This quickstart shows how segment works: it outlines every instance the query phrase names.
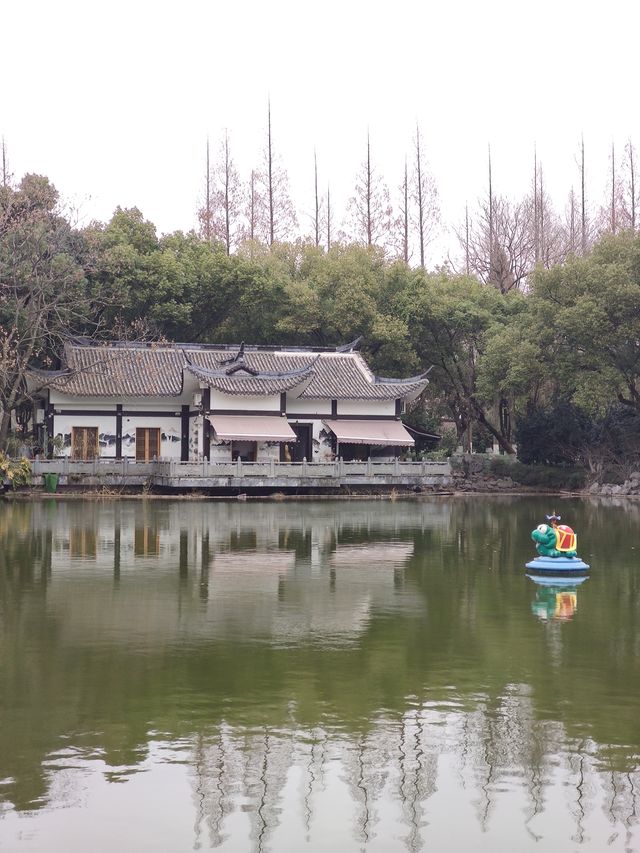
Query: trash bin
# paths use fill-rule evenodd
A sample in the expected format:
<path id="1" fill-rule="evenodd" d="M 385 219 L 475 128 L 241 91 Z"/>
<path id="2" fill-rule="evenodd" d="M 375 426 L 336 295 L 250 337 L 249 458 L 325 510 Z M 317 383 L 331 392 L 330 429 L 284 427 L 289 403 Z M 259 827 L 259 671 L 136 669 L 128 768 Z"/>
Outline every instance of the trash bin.
<path id="1" fill-rule="evenodd" d="M 56 473 L 45 473 L 43 476 L 45 491 L 48 493 L 55 493 L 57 490 L 59 475 Z"/>

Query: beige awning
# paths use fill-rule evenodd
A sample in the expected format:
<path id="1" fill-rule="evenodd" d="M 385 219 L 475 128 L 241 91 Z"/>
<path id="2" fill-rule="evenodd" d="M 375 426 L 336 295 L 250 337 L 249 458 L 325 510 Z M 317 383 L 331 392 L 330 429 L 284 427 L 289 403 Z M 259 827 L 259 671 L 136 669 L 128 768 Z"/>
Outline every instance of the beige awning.
<path id="1" fill-rule="evenodd" d="M 219 440 L 293 442 L 297 440 L 295 434 L 284 417 L 261 415 L 215 415 L 207 416 Z"/>
<path id="2" fill-rule="evenodd" d="M 336 420 L 331 419 L 322 421 L 336 436 L 340 443 L 392 446 L 405 446 L 414 445 L 414 440 L 399 420 L 348 420 L 344 419 Z"/>

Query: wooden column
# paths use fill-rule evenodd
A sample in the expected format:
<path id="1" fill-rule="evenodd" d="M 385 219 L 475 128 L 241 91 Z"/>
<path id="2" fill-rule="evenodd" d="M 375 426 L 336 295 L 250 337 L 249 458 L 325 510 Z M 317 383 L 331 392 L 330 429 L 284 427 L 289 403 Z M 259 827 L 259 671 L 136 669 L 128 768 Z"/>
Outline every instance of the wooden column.
<path id="1" fill-rule="evenodd" d="M 189 460 L 189 405 L 181 405 L 181 461 L 185 462 Z"/>
<path id="2" fill-rule="evenodd" d="M 45 418 L 48 447 L 44 449 L 46 457 L 50 459 L 53 458 L 53 446 L 52 442 L 54 437 L 54 408 L 52 404 L 48 402 L 46 409 Z"/>
<path id="3" fill-rule="evenodd" d="M 123 404 L 116 404 L 116 459 L 122 459 L 122 435 L 123 413 Z"/>
<path id="4" fill-rule="evenodd" d="M 208 388 L 203 390 L 203 455 L 208 461 L 210 458 L 211 426 L 206 416 L 210 413 L 210 388 Z"/>

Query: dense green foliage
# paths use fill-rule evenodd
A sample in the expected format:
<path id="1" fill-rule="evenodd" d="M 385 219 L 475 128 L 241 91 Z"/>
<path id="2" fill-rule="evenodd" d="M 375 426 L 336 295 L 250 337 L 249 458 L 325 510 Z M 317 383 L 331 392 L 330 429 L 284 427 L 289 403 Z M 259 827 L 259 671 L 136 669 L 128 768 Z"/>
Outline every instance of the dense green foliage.
<path id="1" fill-rule="evenodd" d="M 0 187 L 0 317 L 1 347 L 0 412 L 5 433 L 9 412 L 25 403 L 24 374 L 27 364 L 55 365 L 66 334 L 87 334 L 104 338 L 139 337 L 207 343 L 240 342 L 320 346 L 339 345 L 362 335 L 364 354 L 376 373 L 406 377 L 432 367 L 425 408 L 436 425 L 443 416 L 453 422 L 459 441 L 467 435 L 512 454 L 516 438 L 521 458 L 525 462 L 584 465 L 596 472 L 613 463 L 635 464 L 640 457 L 635 420 L 620 418 L 620 408 L 640 414 L 640 236 L 628 233 L 603 238 L 588 255 L 530 275 L 526 291 L 503 294 L 495 287 L 442 270 L 431 273 L 386 259 L 381 249 L 335 244 L 329 252 L 305 242 L 265 246 L 249 241 L 230 256 L 222 244 L 208 243 L 193 232 L 160 236 L 138 209 L 117 209 L 110 222 L 77 229 L 59 211 L 56 191 L 45 178 L 26 176 L 17 188 Z M 425 420 L 418 412 L 412 413 L 417 424 Z"/>

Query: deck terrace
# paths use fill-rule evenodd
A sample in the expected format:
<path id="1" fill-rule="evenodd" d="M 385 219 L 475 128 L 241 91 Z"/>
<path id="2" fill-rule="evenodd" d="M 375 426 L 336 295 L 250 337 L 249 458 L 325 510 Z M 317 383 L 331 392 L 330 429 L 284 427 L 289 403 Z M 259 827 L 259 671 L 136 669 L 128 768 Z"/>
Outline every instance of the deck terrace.
<path id="1" fill-rule="evenodd" d="M 326 490 L 353 487 L 395 487 L 446 488 L 451 485 L 451 470 L 448 462 L 402 462 L 397 459 L 391 462 L 378 462 L 371 460 L 360 462 L 346 462 L 340 459 L 330 462 L 280 462 L 273 460 L 262 462 L 235 462 L 223 463 L 204 461 L 181 462 L 174 460 L 160 460 L 144 463 L 128 460 L 98 459 L 90 461 L 77 461 L 66 458 L 50 460 L 33 460 L 34 483 L 44 482 L 44 474 L 58 474 L 60 487 L 78 486 L 87 487 L 154 487 L 164 490 L 278 490 Z"/>

